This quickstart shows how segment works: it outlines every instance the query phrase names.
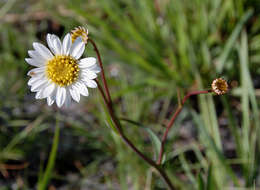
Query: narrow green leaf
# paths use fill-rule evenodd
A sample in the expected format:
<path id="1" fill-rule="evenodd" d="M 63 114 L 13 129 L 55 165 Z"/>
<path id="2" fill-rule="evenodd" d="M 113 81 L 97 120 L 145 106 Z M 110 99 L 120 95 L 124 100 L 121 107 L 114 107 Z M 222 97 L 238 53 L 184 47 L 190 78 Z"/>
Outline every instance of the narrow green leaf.
<path id="1" fill-rule="evenodd" d="M 115 127 L 114 122 L 113 122 L 109 113 L 106 106 L 105 105 L 103 101 L 100 102 L 102 102 L 102 106 L 104 111 L 107 124 L 107 126 L 111 129 L 117 134 L 118 134 L 117 128 Z"/>
<path id="2" fill-rule="evenodd" d="M 157 135 L 149 128 L 144 126 L 144 125 L 138 122 L 137 122 L 127 119 L 123 118 L 125 119 L 122 119 L 122 120 L 132 124 L 139 127 L 143 128 L 148 134 L 152 142 L 154 149 L 154 154 L 156 155 L 156 159 L 158 159 L 158 154 L 159 156 L 161 146 L 161 142 Z M 162 160 L 162 164 L 165 160 L 165 154 L 164 153 Z"/>
<path id="3" fill-rule="evenodd" d="M 48 161 L 46 169 L 43 175 L 43 178 L 39 181 L 37 189 L 40 190 L 46 190 L 49 182 L 52 177 L 53 167 L 54 169 L 56 157 L 58 148 L 59 140 L 60 127 L 59 124 L 59 117 L 57 114 L 57 119 L 55 128 L 55 132 L 53 140 L 53 142 L 51 150 Z"/>
<path id="4" fill-rule="evenodd" d="M 223 51 L 217 61 L 217 63 L 216 68 L 218 73 L 221 73 L 224 67 L 228 57 L 231 51 L 234 46 L 237 39 L 238 38 L 241 31 L 244 25 L 247 21 L 253 14 L 253 10 L 248 10 L 243 16 L 233 31 L 226 44 Z"/>
<path id="5" fill-rule="evenodd" d="M 201 174 L 202 173 L 198 173 L 197 179 L 198 189 L 199 190 L 205 190 L 206 186 L 206 185 Z"/>
<path id="6" fill-rule="evenodd" d="M 189 164 L 185 158 L 183 154 L 182 153 L 179 157 L 179 159 L 184 170 L 188 178 L 189 178 L 193 185 L 196 185 L 196 180 L 194 175 L 192 174 L 191 169 L 189 165 Z"/>
<path id="7" fill-rule="evenodd" d="M 159 156 L 161 146 L 161 142 L 159 138 L 157 136 L 151 129 L 146 127 L 147 128 L 144 128 L 147 132 L 149 135 L 153 145 L 156 157 L 157 160 L 158 158 L 158 154 Z M 165 158 L 165 154 L 164 154 L 162 159 L 162 163 L 164 162 Z"/>
<path id="8" fill-rule="evenodd" d="M 212 165 L 210 165 L 208 170 L 207 183 L 206 190 L 214 190 L 215 189 L 214 186 L 215 188 L 214 180 L 213 176 Z"/>

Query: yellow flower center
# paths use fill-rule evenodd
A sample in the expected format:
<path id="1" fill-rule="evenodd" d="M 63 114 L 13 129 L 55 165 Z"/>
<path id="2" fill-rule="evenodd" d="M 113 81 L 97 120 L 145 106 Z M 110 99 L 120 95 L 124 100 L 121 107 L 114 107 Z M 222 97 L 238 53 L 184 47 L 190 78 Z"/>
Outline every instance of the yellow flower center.
<path id="1" fill-rule="evenodd" d="M 79 72 L 79 68 L 77 62 L 77 60 L 70 56 L 64 55 L 57 55 L 52 58 L 52 59 L 48 61 L 47 66 L 46 73 L 47 71 L 47 76 L 51 81 L 60 86 L 67 86 L 71 84 L 77 80 Z"/>

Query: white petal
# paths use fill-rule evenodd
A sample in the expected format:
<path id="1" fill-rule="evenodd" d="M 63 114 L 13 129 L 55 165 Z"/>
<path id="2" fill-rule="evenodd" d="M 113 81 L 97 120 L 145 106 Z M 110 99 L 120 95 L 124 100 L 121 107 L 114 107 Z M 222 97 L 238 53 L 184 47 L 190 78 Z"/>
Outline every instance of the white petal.
<path id="1" fill-rule="evenodd" d="M 81 94 L 84 96 L 89 96 L 89 93 L 87 88 L 84 84 L 82 89 L 81 87 Z"/>
<path id="2" fill-rule="evenodd" d="M 42 91 L 38 91 L 35 96 L 35 99 L 42 99 L 43 98 L 42 95 Z"/>
<path id="3" fill-rule="evenodd" d="M 39 77 L 34 77 L 30 78 L 27 84 L 30 86 L 36 81 L 41 79 L 37 78 Z"/>
<path id="4" fill-rule="evenodd" d="M 48 106 L 50 106 L 54 103 L 54 99 L 51 98 L 53 97 L 47 97 L 47 102 Z"/>
<path id="5" fill-rule="evenodd" d="M 51 59 L 53 56 L 51 52 L 50 52 L 48 48 L 47 48 L 43 45 L 39 43 L 35 42 L 33 44 L 34 49 L 43 57 L 47 59 Z"/>
<path id="6" fill-rule="evenodd" d="M 98 65 L 95 65 L 91 67 L 88 69 L 94 72 L 97 73 L 98 73 L 102 70 L 101 69 Z"/>
<path id="7" fill-rule="evenodd" d="M 28 53 L 30 57 L 39 61 L 40 62 L 44 63 L 44 65 L 46 61 L 47 61 L 49 60 L 45 58 L 40 55 L 37 51 L 33 50 L 29 50 Z"/>
<path id="8" fill-rule="evenodd" d="M 78 37 L 74 42 L 72 46 L 70 51 L 70 55 L 72 56 L 76 59 L 80 58 L 82 55 L 85 49 L 85 44 L 82 40 L 82 39 Z"/>
<path id="9" fill-rule="evenodd" d="M 39 80 L 31 86 L 31 91 L 34 92 L 40 91 L 42 89 L 47 85 L 48 85 L 48 81 L 44 79 L 43 80 Z"/>
<path id="10" fill-rule="evenodd" d="M 71 103 L 71 97 L 70 93 L 68 89 L 66 89 L 66 95 L 67 93 L 66 98 L 64 105 L 67 109 L 70 105 Z"/>
<path id="11" fill-rule="evenodd" d="M 43 91 L 43 94 L 45 98 L 50 96 L 53 92 L 55 89 L 55 84 L 54 83 L 50 83 L 48 86 L 47 85 Z"/>
<path id="12" fill-rule="evenodd" d="M 25 61 L 29 64 L 36 67 L 40 67 L 44 66 L 44 64 L 38 60 L 30 58 L 25 58 Z"/>
<path id="13" fill-rule="evenodd" d="M 53 43 L 54 49 L 56 56 L 58 54 L 59 55 L 63 54 L 63 50 L 62 45 L 60 40 L 57 36 L 53 36 Z"/>
<path id="14" fill-rule="evenodd" d="M 57 88 L 55 88 L 51 95 L 48 97 L 47 98 L 47 102 L 50 107 L 53 103 L 54 103 L 56 98 Z"/>
<path id="15" fill-rule="evenodd" d="M 43 89 L 39 91 L 38 91 L 35 96 L 36 99 L 41 99 L 45 98 L 44 95 L 43 91 L 45 90 Z"/>
<path id="16" fill-rule="evenodd" d="M 97 87 L 97 83 L 93 80 L 87 80 L 83 82 L 88 86 L 86 87 L 92 88 L 96 88 Z"/>
<path id="17" fill-rule="evenodd" d="M 70 52 L 71 45 L 72 43 L 70 34 L 69 33 L 64 37 L 63 42 L 63 53 L 66 55 L 68 55 Z"/>
<path id="18" fill-rule="evenodd" d="M 53 44 L 52 35 L 51 34 L 47 34 L 46 41 L 47 39 L 47 43 L 51 51 L 55 54 L 54 45 Z"/>
<path id="19" fill-rule="evenodd" d="M 70 94 L 75 101 L 78 102 L 80 101 L 80 93 L 75 89 L 71 87 L 70 89 L 69 87 L 69 90 Z"/>
<path id="20" fill-rule="evenodd" d="M 36 84 L 39 80 L 43 80 L 43 77 L 44 75 L 41 76 L 33 77 L 29 79 L 28 84 L 30 86 L 32 86 L 35 82 Z"/>
<path id="21" fill-rule="evenodd" d="M 63 87 L 59 87 L 57 88 L 56 99 L 56 103 L 58 107 L 60 107 L 64 104 L 66 97 L 66 89 Z"/>
<path id="22" fill-rule="evenodd" d="M 27 74 L 27 75 L 32 77 L 42 75 L 45 73 L 45 69 L 47 69 L 45 67 L 41 67 L 39 68 L 35 68 L 30 70 Z"/>
<path id="23" fill-rule="evenodd" d="M 78 86 L 77 87 L 80 93 L 84 96 L 88 96 L 89 94 L 88 89 L 87 88 L 83 82 L 77 82 L 74 84 Z"/>
<path id="24" fill-rule="evenodd" d="M 96 63 L 96 59 L 93 57 L 90 57 L 82 59 L 79 61 L 79 67 L 82 68 L 86 68 L 94 66 Z"/>
<path id="25" fill-rule="evenodd" d="M 81 74 L 82 78 L 94 79 L 97 78 L 97 74 L 95 72 L 88 70 L 87 71 L 86 69 L 82 71 Z"/>

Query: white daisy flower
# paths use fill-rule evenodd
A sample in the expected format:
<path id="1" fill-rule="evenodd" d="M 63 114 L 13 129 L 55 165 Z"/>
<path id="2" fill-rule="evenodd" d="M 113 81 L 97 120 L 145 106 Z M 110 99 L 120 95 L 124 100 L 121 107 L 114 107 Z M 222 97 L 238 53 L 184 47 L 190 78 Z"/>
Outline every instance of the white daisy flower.
<path id="1" fill-rule="evenodd" d="M 31 86 L 31 91 L 36 93 L 35 99 L 40 99 L 47 98 L 47 102 L 49 106 L 53 104 L 56 101 L 57 106 L 60 107 L 64 105 L 69 107 L 72 99 L 78 103 L 80 100 L 80 95 L 87 96 L 89 95 L 88 88 L 96 88 L 97 84 L 94 80 L 101 69 L 96 65 L 96 58 L 91 57 L 80 59 L 85 49 L 85 44 L 81 38 L 77 38 L 72 44 L 71 34 L 67 34 L 61 43 L 60 39 L 55 34 L 47 34 L 47 42 L 49 49 L 45 46 L 37 42 L 33 43 L 34 50 L 29 50 L 28 53 L 31 58 L 25 58 L 26 62 L 31 65 L 37 67 L 29 71 L 27 75 L 32 76 L 28 82 L 28 85 Z"/>

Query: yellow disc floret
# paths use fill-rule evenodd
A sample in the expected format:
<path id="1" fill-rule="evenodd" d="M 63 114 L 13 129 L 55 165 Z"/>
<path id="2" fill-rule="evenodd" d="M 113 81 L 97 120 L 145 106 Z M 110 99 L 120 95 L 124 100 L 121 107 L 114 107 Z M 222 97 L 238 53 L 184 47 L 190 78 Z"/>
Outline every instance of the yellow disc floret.
<path id="1" fill-rule="evenodd" d="M 70 56 L 64 55 L 57 55 L 52 58 L 52 59 L 48 61 L 46 70 L 47 72 L 47 76 L 51 81 L 60 86 L 67 86 L 71 84 L 77 80 L 79 72 L 79 68 L 77 62 L 77 60 Z"/>
<path id="2" fill-rule="evenodd" d="M 75 29 L 71 31 L 71 35 L 72 43 L 79 37 L 81 37 L 83 42 L 86 44 L 88 39 L 88 29 L 87 31 L 84 27 L 78 26 L 80 27 L 73 28 Z"/>

